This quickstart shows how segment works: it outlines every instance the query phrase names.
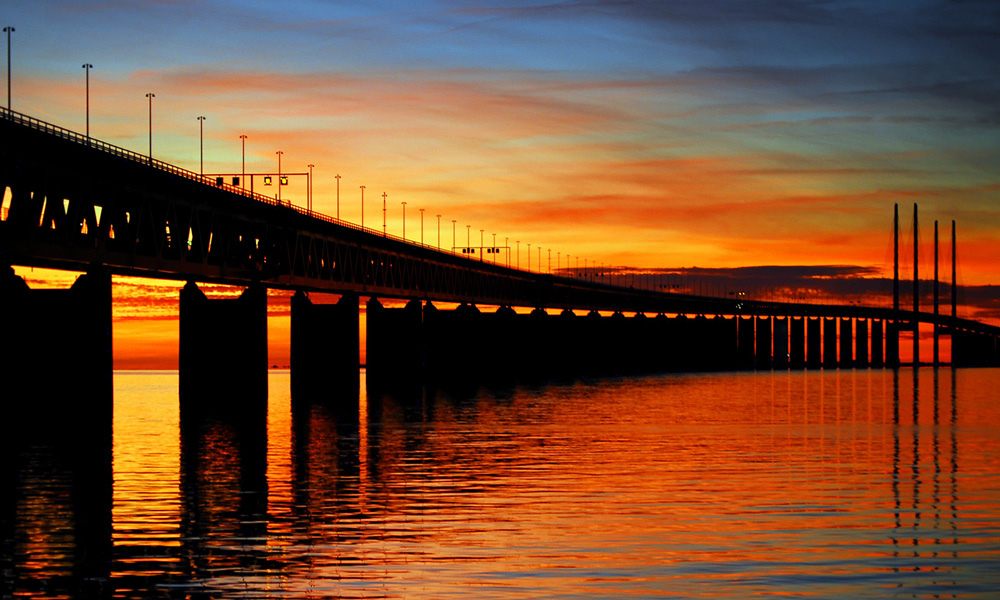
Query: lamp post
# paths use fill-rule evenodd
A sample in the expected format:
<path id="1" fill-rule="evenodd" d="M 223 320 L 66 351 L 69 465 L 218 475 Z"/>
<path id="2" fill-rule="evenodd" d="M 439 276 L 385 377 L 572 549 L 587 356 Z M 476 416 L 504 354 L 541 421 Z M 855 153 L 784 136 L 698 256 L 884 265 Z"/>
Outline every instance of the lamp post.
<path id="1" fill-rule="evenodd" d="M 89 118 L 89 70 L 94 67 L 91 63 L 86 63 L 82 65 L 86 72 L 86 135 L 88 139 L 90 137 Z"/>
<path id="2" fill-rule="evenodd" d="M 313 172 L 314 164 L 308 164 L 309 172 L 309 177 L 307 181 L 307 211 L 311 213 L 312 211 L 312 190 Z"/>
<path id="3" fill-rule="evenodd" d="M 282 183 L 281 168 L 281 156 L 283 155 L 283 151 L 275 151 L 278 158 L 278 189 L 277 198 L 279 205 L 281 202 L 281 187 Z"/>
<path id="4" fill-rule="evenodd" d="M 506 254 L 506 266 L 509 270 L 510 266 L 510 262 L 509 257 L 510 259 L 509 248 L 509 238 L 505 236 L 505 248 L 507 249 Z"/>
<path id="5" fill-rule="evenodd" d="M 527 269 L 529 273 L 531 270 L 531 266 L 530 253 L 531 245 L 529 242 L 527 245 Z"/>
<path id="6" fill-rule="evenodd" d="M 440 228 L 440 219 L 442 215 L 438 214 L 436 215 L 437 219 L 437 247 L 440 252 L 441 239 Z"/>
<path id="7" fill-rule="evenodd" d="M 338 222 L 340 219 L 340 211 L 339 213 L 340 205 L 340 200 L 339 185 L 341 177 L 338 173 L 335 176 L 337 188 L 337 210 L 336 215 Z"/>
<path id="8" fill-rule="evenodd" d="M 480 231 L 481 235 L 480 256 L 480 260 L 482 263 L 483 259 L 483 254 L 484 244 L 483 239 L 484 231 L 482 228 Z"/>
<path id="9" fill-rule="evenodd" d="M 204 176 L 203 161 L 203 124 L 206 117 L 202 116 L 198 116 L 200 132 L 200 176 L 203 177 Z"/>
<path id="10" fill-rule="evenodd" d="M 387 212 L 386 203 L 387 193 L 383 192 L 382 196 L 383 198 L 383 236 L 386 237 L 387 235 L 387 224 L 386 220 Z"/>
<path id="11" fill-rule="evenodd" d="M 424 243 L 424 213 L 425 209 L 420 207 L 420 232 L 421 230 L 420 241 L 421 245 L 425 244 Z"/>
<path id="12" fill-rule="evenodd" d="M 520 241 L 516 239 L 516 245 L 517 249 L 516 256 L 516 268 L 519 269 L 519 247 Z"/>
<path id="13" fill-rule="evenodd" d="M 152 100 L 156 95 L 153 93 L 147 93 L 146 96 L 149 100 L 149 160 L 151 164 L 152 158 Z"/>
<path id="14" fill-rule="evenodd" d="M 362 185 L 360 186 L 361 192 L 361 224 L 362 230 L 364 227 L 364 190 L 366 186 Z"/>
<path id="15" fill-rule="evenodd" d="M 7 32 L 7 107 L 9 111 L 11 108 L 11 33 L 15 31 L 14 27 L 8 26 L 3 28 L 3 32 Z"/>
<path id="16" fill-rule="evenodd" d="M 405 242 L 406 237 L 405 232 L 405 207 L 407 203 L 406 201 L 401 201 L 402 207 L 402 237 Z"/>
<path id="17" fill-rule="evenodd" d="M 453 227 L 453 245 L 452 249 L 454 255 L 455 252 L 456 244 L 456 220 L 452 219 Z"/>
<path id="18" fill-rule="evenodd" d="M 493 238 L 493 255 L 494 253 L 493 259 L 494 265 L 496 262 L 496 234 L 494 233 L 492 234 Z"/>
<path id="19" fill-rule="evenodd" d="M 466 245 L 467 253 L 471 246 L 471 225 L 467 225 L 467 247 Z"/>
<path id="20" fill-rule="evenodd" d="M 245 180 L 246 179 L 245 172 L 245 142 L 248 136 L 242 133 L 239 137 L 241 140 L 242 153 L 241 154 L 241 180 L 242 186 L 245 190 L 246 185 Z"/>

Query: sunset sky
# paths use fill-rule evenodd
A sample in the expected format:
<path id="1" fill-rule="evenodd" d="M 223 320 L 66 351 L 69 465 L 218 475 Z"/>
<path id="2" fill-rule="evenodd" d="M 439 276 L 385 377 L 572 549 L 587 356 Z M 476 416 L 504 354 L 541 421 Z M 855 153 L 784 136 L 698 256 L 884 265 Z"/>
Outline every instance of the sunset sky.
<path id="1" fill-rule="evenodd" d="M 922 273 L 931 273 L 932 221 L 959 222 L 961 284 L 972 286 L 1000 285 L 1000 36 L 1000 5 L 993 1 L 932 1 L 886 2 L 764 0 L 529 2 L 262 2 L 115 0 L 92 2 L 7 0 L 0 11 L 3 26 L 12 26 L 12 109 L 79 131 L 85 130 L 84 62 L 90 63 L 91 135 L 135 151 L 147 151 L 149 92 L 153 92 L 153 155 L 192 170 L 199 169 L 199 115 L 204 115 L 205 172 L 240 172 L 240 135 L 245 133 L 247 172 L 276 172 L 279 149 L 284 171 L 305 171 L 315 163 L 314 207 L 332 216 L 337 211 L 335 174 L 341 174 L 341 217 L 360 222 L 360 185 L 366 185 L 365 225 L 381 227 L 381 193 L 388 193 L 388 232 L 402 233 L 402 201 L 406 201 L 406 237 L 420 241 L 419 209 L 425 208 L 424 241 L 437 242 L 436 214 L 441 214 L 442 246 L 451 246 L 453 218 L 463 245 L 466 229 L 520 242 L 523 262 L 527 243 L 567 256 L 634 268 L 846 265 L 876 276 L 891 273 L 892 206 L 899 201 L 906 230 L 914 202 L 921 204 Z M 305 178 L 294 178 L 282 196 L 305 205 Z"/>

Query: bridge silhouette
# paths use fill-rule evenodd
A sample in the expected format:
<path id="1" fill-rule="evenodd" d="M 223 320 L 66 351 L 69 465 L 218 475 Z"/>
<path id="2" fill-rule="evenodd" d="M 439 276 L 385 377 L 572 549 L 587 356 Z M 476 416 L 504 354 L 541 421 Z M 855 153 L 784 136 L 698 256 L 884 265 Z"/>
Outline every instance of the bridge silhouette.
<path id="1" fill-rule="evenodd" d="M 182 392 L 222 380 L 266 387 L 266 288 L 292 289 L 292 385 L 358 372 L 359 363 L 359 298 L 368 297 L 367 363 L 370 374 L 459 374 L 539 368 L 557 371 L 706 370 L 868 366 L 898 367 L 900 331 L 913 331 L 915 360 L 920 323 L 951 337 L 951 365 L 997 364 L 1000 328 L 954 316 L 895 308 L 722 298 L 612 285 L 592 271 L 569 276 L 512 268 L 456 252 L 411 241 L 305 209 L 101 141 L 4 108 L 0 118 L 0 190 L 5 194 L 0 224 L 3 314 L 8 318 L 2 358 L 9 372 L 60 359 L 75 366 L 80 376 L 98 374 L 111 384 L 111 274 L 187 281 L 180 298 L 180 371 Z M 30 290 L 13 273 L 12 264 L 87 272 L 70 291 Z M 246 287 L 239 300 L 208 300 L 196 285 L 209 282 Z M 458 349 L 452 341 L 460 334 L 490 341 L 480 352 Z M 338 305 L 312 304 L 310 292 L 341 294 Z M 406 309 L 386 309 L 378 299 L 408 300 Z M 433 303 L 461 303 L 455 310 L 439 310 Z M 499 306 L 495 313 L 482 313 L 477 305 Z M 513 307 L 535 309 L 531 314 L 516 314 Z"/>

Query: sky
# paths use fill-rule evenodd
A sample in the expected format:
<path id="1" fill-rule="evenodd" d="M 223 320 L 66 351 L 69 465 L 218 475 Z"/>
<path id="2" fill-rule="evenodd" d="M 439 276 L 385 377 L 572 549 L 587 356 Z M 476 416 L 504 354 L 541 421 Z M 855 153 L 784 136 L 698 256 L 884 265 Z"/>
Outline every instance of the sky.
<path id="1" fill-rule="evenodd" d="M 407 238 L 437 243 L 437 214 L 441 215 L 441 246 L 464 245 L 465 231 L 517 248 L 516 261 L 527 263 L 527 243 L 565 266 L 566 258 L 643 270 L 772 267 L 785 274 L 838 267 L 841 279 L 891 276 L 892 208 L 899 202 L 905 247 L 914 202 L 919 204 L 921 273 L 932 273 L 932 222 L 940 219 L 947 243 L 953 218 L 959 230 L 959 283 L 997 303 L 1000 269 L 1000 60 L 1000 5 L 995 2 L 924 0 L 893 2 L 763 0 L 524 2 L 123 1 L 7 0 L 0 11 L 3 26 L 12 26 L 12 108 L 79 132 L 85 129 L 85 62 L 95 65 L 90 72 L 91 135 L 135 151 L 147 151 L 150 104 L 145 95 L 152 91 L 153 155 L 188 169 L 199 169 L 199 116 L 204 116 L 204 169 L 209 174 L 241 171 L 240 135 L 246 135 L 246 171 L 275 172 L 280 150 L 283 172 L 305 172 L 314 163 L 313 208 L 336 216 L 339 173 L 341 218 L 360 222 L 360 185 L 366 185 L 365 224 L 381 228 L 384 191 L 388 231 L 401 235 L 405 200 Z M 306 178 L 293 176 L 282 197 L 305 205 Z"/>

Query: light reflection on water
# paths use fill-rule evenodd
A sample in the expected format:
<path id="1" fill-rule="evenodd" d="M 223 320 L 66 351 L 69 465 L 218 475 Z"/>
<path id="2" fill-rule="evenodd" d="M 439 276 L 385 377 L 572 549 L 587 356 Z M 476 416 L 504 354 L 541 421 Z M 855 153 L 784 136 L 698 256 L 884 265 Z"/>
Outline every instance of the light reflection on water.
<path id="1" fill-rule="evenodd" d="M 1000 403 L 995 402 L 1000 370 L 923 370 L 681 375 L 453 392 L 366 393 L 363 378 L 359 405 L 346 408 L 290 400 L 288 373 L 271 372 L 267 415 L 180 418 L 176 373 L 116 372 L 112 448 L 91 453 L 98 459 L 109 453 L 110 476 L 102 478 L 100 463 L 73 458 L 79 446 L 32 434 L 4 445 L 3 596 L 208 597 L 647 597 L 652 595 L 742 597 L 753 594 L 797 594 L 821 597 L 989 597 L 1000 585 Z"/>

